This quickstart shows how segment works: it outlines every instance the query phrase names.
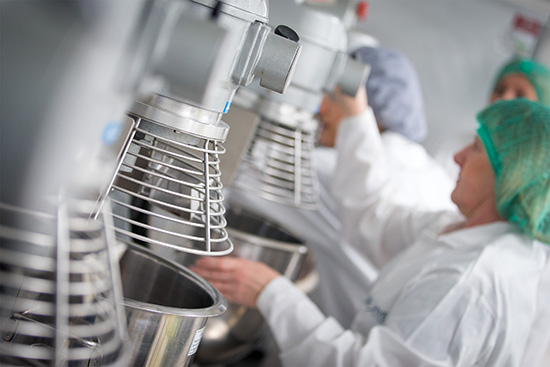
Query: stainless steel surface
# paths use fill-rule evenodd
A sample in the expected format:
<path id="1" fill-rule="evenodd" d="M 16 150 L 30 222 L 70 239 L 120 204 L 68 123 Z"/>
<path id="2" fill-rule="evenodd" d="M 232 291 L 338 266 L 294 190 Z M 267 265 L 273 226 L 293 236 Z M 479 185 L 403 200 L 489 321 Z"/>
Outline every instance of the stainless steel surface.
<path id="1" fill-rule="evenodd" d="M 221 179 L 224 186 L 231 186 L 236 176 L 243 157 L 249 145 L 260 120 L 260 116 L 257 114 L 239 107 L 240 106 L 234 105 L 225 116 L 224 120 L 230 127 L 230 132 L 224 144 L 226 149 L 226 153 L 220 156 L 220 168 L 223 173 Z"/>
<path id="2" fill-rule="evenodd" d="M 35 206 L 47 196 L 58 195 L 60 186 L 73 186 L 76 182 L 109 179 L 109 173 L 102 177 L 106 167 L 115 162 L 102 162 L 99 172 L 94 169 L 94 162 L 105 143 L 101 136 L 108 123 L 116 124 L 123 116 L 133 98 L 137 81 L 146 71 L 141 66 L 129 73 L 129 60 L 146 65 L 151 55 L 139 53 L 143 48 L 147 31 L 138 20 L 148 17 L 152 0 L 87 2 L 42 0 L 44 1 L 0 1 L 0 22 L 2 26 L 0 89 L 1 106 L 0 163 L 2 182 L 0 189 L 0 201 L 21 207 L 44 210 Z"/>
<path id="3" fill-rule="evenodd" d="M 227 216 L 229 234 L 235 244 L 235 256 L 262 262 L 267 264 L 291 280 L 296 280 L 301 270 L 307 255 L 307 249 L 299 239 L 274 223 L 265 220 L 256 216 L 252 213 L 235 209 L 229 209 Z M 207 326 L 202 342 L 197 353 L 196 360 L 199 364 L 231 363 L 239 360 L 255 349 L 262 347 L 269 335 L 267 326 L 257 310 L 230 303 L 225 314 L 212 320 L 212 324 Z"/>
<path id="4" fill-rule="evenodd" d="M 221 121 L 219 113 L 200 108 L 160 95 L 154 95 L 141 101 L 136 101 L 130 110 L 130 114 L 139 116 L 149 121 L 155 122 L 174 129 L 182 134 L 190 134 L 194 136 L 221 141 L 226 139 L 229 129 L 228 125 Z"/>
<path id="5" fill-rule="evenodd" d="M 232 80 L 237 84 L 246 86 L 252 81 L 254 77 L 258 77 L 260 86 L 279 93 L 284 93 L 289 85 L 293 71 L 295 65 L 301 50 L 300 46 L 295 41 L 289 40 L 280 36 L 270 32 L 271 29 L 265 24 L 258 22 L 254 22 L 249 28 L 242 47 L 243 51 L 237 60 L 233 69 Z"/>
<path id="6" fill-rule="evenodd" d="M 298 238 L 276 224 L 265 220 L 252 213 L 230 208 L 227 213 L 228 225 L 228 231 L 235 245 L 234 255 L 265 263 L 292 280 L 305 278 L 312 270 L 312 265 L 306 262 L 307 249 Z M 234 362 L 241 359 L 256 348 L 261 347 L 268 337 L 268 329 L 258 311 L 230 303 L 226 312 L 222 315 L 209 320 L 194 361 L 201 365 L 222 364 Z M 192 264 L 196 260 L 195 256 L 183 253 L 163 252 L 164 256 L 185 265 Z"/>
<path id="7" fill-rule="evenodd" d="M 106 127 L 119 124 L 133 99 L 144 100 L 143 96 L 179 97 L 178 101 L 203 110 L 204 114 L 179 115 L 183 118 L 196 118 L 191 127 L 171 126 L 172 120 L 153 117 L 148 131 L 141 122 L 131 130 L 120 161 L 123 175 L 131 171 L 145 179 L 137 183 L 131 175 L 125 176 L 118 192 L 130 196 L 116 204 L 125 211 L 132 210 L 139 216 L 147 213 L 136 201 L 150 199 L 150 204 L 177 211 L 183 202 L 189 204 L 188 211 L 177 212 L 195 232 L 192 237 L 175 234 L 178 239 L 208 245 L 197 253 L 209 252 L 209 243 L 217 241 L 230 252 L 230 243 L 224 230 L 222 199 L 217 157 L 223 150 L 218 141 L 227 132 L 220 117 L 228 108 L 236 88 L 256 74 L 268 74 L 270 88 L 281 89 L 288 83 L 300 46 L 290 41 L 274 42 L 269 32 L 263 32 L 250 49 L 242 50 L 244 39 L 257 33 L 248 30 L 255 21 L 266 22 L 267 1 L 234 0 L 226 1 L 218 15 L 215 10 L 216 1 L 189 2 L 144 0 L 140 1 L 81 1 L 1 2 L 3 38 L 2 45 L 2 107 L 2 146 L 3 158 L 11 157 L 1 172 L 8 173 L 9 183 L 2 186 L 2 199 L 20 207 L 34 207 L 37 202 L 90 182 L 102 186 L 118 175 L 111 173 L 116 159 L 103 154 L 110 141 Z M 53 227 L 41 234 L 32 222 L 14 230 L 7 230 L 9 220 L 2 218 L 3 234 L 16 235 L 2 240 L 2 270 L 9 284 L 2 284 L 2 328 L 8 327 L 6 337 L 11 341 L 9 358 L 25 358 L 24 364 L 40 363 L 45 356 L 57 365 L 71 358 L 77 363 L 114 363 L 118 357 L 110 343 L 120 332 L 107 330 L 118 322 L 113 313 L 108 317 L 97 291 L 107 300 L 111 297 L 104 269 L 112 264 L 112 257 L 95 253 L 102 232 L 106 237 L 114 225 L 87 219 L 90 213 L 98 213 L 94 205 L 86 205 L 87 213 L 77 220 L 59 220 L 53 212 Z M 63 307 L 65 299 L 94 302 L 96 315 L 77 306 L 76 319 L 64 323 L 63 314 L 71 318 L 72 307 Z M 249 55 L 250 67 L 240 74 L 238 84 L 233 81 L 235 55 Z M 277 70 L 267 70 L 260 54 L 268 50 L 281 61 Z M 131 235 L 139 221 L 127 216 L 120 231 Z M 28 335 L 41 338 L 31 348 L 26 344 Z M 282 44 L 283 57 L 272 50 Z M 13 336 L 13 323 L 17 324 L 20 334 Z M 17 287 L 22 284 L 26 287 L 22 294 Z M 36 280 L 33 275 L 50 274 Z M 201 92 L 192 93 L 197 84 Z M 84 223 L 93 227 L 83 230 Z M 142 230 L 151 231 L 150 227 L 142 226 Z M 195 177 L 202 170 L 202 179 Z M 63 224 L 74 229 L 64 230 Z M 64 344 L 62 338 L 72 340 Z"/>
<path id="8" fill-rule="evenodd" d="M 218 155 L 225 151 L 220 145 L 227 136 L 228 127 L 221 119 L 222 114 L 228 111 L 235 91 L 241 85 L 248 85 L 256 75 L 263 86 L 282 92 L 289 83 L 301 46 L 295 42 L 271 33 L 271 29 L 267 26 L 267 1 L 234 0 L 223 2 L 204 0 L 194 0 L 182 5 L 178 1 L 166 3 L 166 20 L 159 34 L 159 43 L 154 52 L 153 71 L 162 81 L 155 93 L 140 96 L 128 114 L 135 119 L 135 126 L 121 152 L 115 173 L 99 202 L 109 195 L 115 204 L 116 229 L 119 237 L 167 247 L 196 254 L 223 255 L 232 251 L 232 245 L 224 229 L 225 225 L 221 177 Z M 176 232 L 160 228 L 163 222 L 174 222 L 183 228 Z M 173 216 L 155 214 L 149 206 L 158 206 Z M 152 215 L 160 225 L 150 224 Z M 197 69 L 199 76 L 192 75 Z M 223 50 L 213 44 L 223 46 Z"/>
<path id="9" fill-rule="evenodd" d="M 284 94 L 273 93 L 261 89 L 257 82 L 251 84 L 249 88 L 238 90 L 233 102 L 238 106 L 256 112 L 261 116 L 261 120 L 234 182 L 234 187 L 251 192 L 265 199 L 286 205 L 307 209 L 316 209 L 319 197 L 315 163 L 313 159 L 314 142 L 317 125 L 314 115 L 319 107 L 324 93 L 331 92 L 338 86 L 344 94 L 355 95 L 360 85 L 364 83 L 366 75 L 366 66 L 349 58 L 347 54 L 346 30 L 342 22 L 336 17 L 290 1 L 286 2 L 281 1 L 270 3 L 270 25 L 274 25 L 283 22 L 299 32 L 302 49 L 292 81 Z"/>
<path id="10" fill-rule="evenodd" d="M 195 106 L 220 113 L 225 113 L 238 86 L 248 85 L 255 76 L 265 79 L 265 86 L 281 93 L 290 81 L 301 47 L 298 43 L 277 36 L 281 42 L 271 42 L 273 34 L 267 24 L 267 1 L 235 0 L 221 2 L 209 0 L 194 0 L 185 3 L 185 8 L 181 10 L 179 1 L 167 2 L 168 24 L 162 42 L 157 49 L 155 57 L 158 61 L 155 70 L 165 82 L 156 92 L 165 96 L 177 99 Z M 215 30 L 201 33 L 201 28 L 188 26 L 190 19 L 205 22 L 206 29 L 219 28 L 227 31 L 225 35 Z M 210 72 L 181 77 L 177 74 L 202 69 Z M 266 63 L 265 57 L 273 57 L 277 62 Z M 200 88 L 205 80 L 207 78 L 208 88 Z M 197 78 L 202 74 L 206 77 Z M 212 46 L 219 43 L 219 47 Z M 201 92 L 197 93 L 197 86 Z"/>
<path id="11" fill-rule="evenodd" d="M 89 220 L 89 213 L 94 204 L 93 200 L 69 200 L 60 202 L 56 213 L 48 214 L 24 210 L 4 204 L 0 205 L 2 220 L 0 239 L 0 247 L 2 251 L 0 285 L 2 289 L 1 313 L 2 317 L 0 348 L 0 361 L 2 365 L 19 365 L 124 366 L 129 355 L 125 346 L 126 330 L 123 320 L 124 314 L 118 303 L 122 298 L 117 260 L 113 247 L 114 233 L 107 229 L 106 222 L 110 221 L 109 212 L 101 213 L 98 221 Z"/>
<path id="12" fill-rule="evenodd" d="M 157 6 L 162 9 L 162 16 L 157 37 L 153 41 L 151 73 L 157 81 L 150 80 L 152 89 L 141 91 L 139 98 L 153 94 L 161 90 L 168 95 L 174 95 L 192 104 L 199 106 L 211 103 L 220 97 L 224 100 L 217 100 L 218 105 L 225 103 L 227 91 L 220 93 L 218 85 L 219 80 L 225 78 L 225 66 L 233 53 L 230 31 L 216 22 L 208 20 L 208 15 L 198 16 L 191 14 L 189 10 L 191 6 L 189 1 L 156 1 Z"/>
<path id="13" fill-rule="evenodd" d="M 268 6 L 269 0 L 224 0 L 222 5 L 219 10 L 221 12 L 229 16 L 241 19 L 252 23 L 256 21 L 267 23 L 268 19 Z M 190 1 L 210 8 L 214 8 L 219 5 L 219 0 L 190 0 Z"/>
<path id="14" fill-rule="evenodd" d="M 0 14 L 2 27 L 0 89 L 1 105 L 1 169 L 0 202 L 11 204 L 0 209 L 0 327 L 2 331 L 0 365 L 93 366 L 126 366 L 124 355 L 125 326 L 122 320 L 124 315 L 115 299 L 121 296 L 117 259 L 112 252 L 114 234 L 103 211 L 98 214 L 98 220 L 88 220 L 99 190 L 82 201 L 64 193 L 107 184 L 114 165 L 114 157 L 107 157 L 103 149 L 108 143 L 106 130 L 119 122 L 133 99 L 141 77 L 146 74 L 151 55 L 144 51 L 149 43 L 146 36 L 149 30 L 144 25 L 155 7 L 151 0 L 121 1 L 0 1 Z"/>
<path id="15" fill-rule="evenodd" d="M 308 130 L 298 127 L 292 128 L 268 119 L 262 119 L 256 131 L 255 135 L 239 168 L 239 172 L 234 184 L 235 187 L 255 194 L 266 199 L 288 205 L 309 209 L 315 209 L 318 199 L 318 184 L 315 167 L 314 150 L 316 123 L 309 125 L 314 128 Z"/>
<path id="16" fill-rule="evenodd" d="M 225 229 L 226 224 L 218 155 L 224 152 L 223 147 L 215 140 L 201 138 L 184 133 L 165 126 L 135 117 L 135 125 L 128 145 L 123 148 L 117 173 L 113 183 L 110 195 L 114 206 L 115 230 L 120 238 L 132 239 L 198 254 L 223 255 L 231 252 L 233 247 Z M 180 231 L 168 231 L 164 221 L 176 223 L 180 226 Z M 154 212 L 151 207 L 159 207 L 171 216 Z M 151 216 L 155 217 L 155 222 L 150 221 Z M 161 241 L 156 234 L 162 234 Z"/>
<path id="17" fill-rule="evenodd" d="M 128 366 L 187 366 L 191 364 L 208 318 L 218 316 L 225 311 L 227 303 L 220 293 L 204 280 L 182 266 L 167 260 L 138 245 L 128 243 L 128 248 L 119 260 L 128 330 L 132 344 L 132 355 Z"/>
<path id="18" fill-rule="evenodd" d="M 262 90 L 253 85 L 254 90 L 270 99 L 297 106 L 313 114 L 316 112 L 324 93 L 331 93 L 337 85 L 346 94 L 354 96 L 359 86 L 364 83 L 366 76 L 365 65 L 350 58 L 347 54 L 347 31 L 341 20 L 334 16 L 324 12 L 318 11 L 304 4 L 298 4 L 293 1 L 273 1 L 270 5 L 270 17 L 269 24 L 273 26 L 283 22 L 294 29 L 300 36 L 300 41 L 302 48 L 292 80 L 285 94 L 281 95 Z"/>

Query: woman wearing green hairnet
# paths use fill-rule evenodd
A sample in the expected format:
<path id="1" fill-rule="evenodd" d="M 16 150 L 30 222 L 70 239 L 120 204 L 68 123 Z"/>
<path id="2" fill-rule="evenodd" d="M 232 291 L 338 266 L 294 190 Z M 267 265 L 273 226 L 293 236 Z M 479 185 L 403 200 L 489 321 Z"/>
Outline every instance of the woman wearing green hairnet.
<path id="1" fill-rule="evenodd" d="M 388 367 L 429 366 L 520 366 L 533 367 L 542 366 L 550 335 L 550 108 L 524 99 L 496 102 L 477 114 L 479 127 L 473 142 L 454 156 L 461 172 L 451 197 L 460 211 L 426 211 L 396 203 L 386 190 L 391 177 L 387 172 L 383 147 L 372 110 L 366 105 L 364 90 L 354 99 L 338 96 L 347 116 L 339 126 L 337 136 L 338 162 L 334 179 L 334 194 L 342 208 L 342 222 L 346 239 L 384 267 L 349 330 L 342 328 L 334 319 L 325 317 L 315 305 L 288 280 L 264 264 L 236 258 L 203 258 L 194 269 L 206 278 L 231 301 L 258 308 L 269 325 L 281 352 L 280 358 L 284 366 L 384 366 Z"/>
<path id="2" fill-rule="evenodd" d="M 533 60 L 525 58 L 514 58 L 503 66 L 498 72 L 494 82 L 489 102 L 492 103 L 498 100 L 508 100 L 518 98 L 525 98 L 532 101 L 537 101 L 550 107 L 550 70 L 545 66 Z"/>

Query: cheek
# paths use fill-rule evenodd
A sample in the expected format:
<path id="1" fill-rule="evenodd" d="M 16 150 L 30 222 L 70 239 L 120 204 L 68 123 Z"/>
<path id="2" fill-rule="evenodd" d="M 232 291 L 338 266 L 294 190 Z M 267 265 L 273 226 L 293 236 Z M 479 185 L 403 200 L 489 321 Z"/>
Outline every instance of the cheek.
<path id="1" fill-rule="evenodd" d="M 491 168 L 484 163 L 486 162 L 469 162 L 462 166 L 460 177 L 450 198 L 465 202 L 473 200 L 477 197 L 485 196 L 489 192 L 494 191 L 494 176 L 490 170 Z"/>
<path id="2" fill-rule="evenodd" d="M 526 93 L 525 94 L 525 98 L 529 100 L 534 102 L 538 102 L 538 98 L 536 92 L 534 91 L 530 91 Z"/>
<path id="3" fill-rule="evenodd" d="M 480 190 L 484 190 L 485 194 L 489 196 L 493 195 L 494 197 L 495 185 L 495 177 L 493 172 L 491 168 L 489 168 L 485 176 L 481 187 Z"/>
<path id="4" fill-rule="evenodd" d="M 491 167 L 488 163 L 478 166 L 476 171 L 477 173 L 476 180 L 471 183 L 471 187 L 467 188 L 472 191 L 470 192 L 476 201 L 485 201 L 489 198 L 494 197 L 495 187 L 495 177 Z"/>
<path id="5" fill-rule="evenodd" d="M 468 195 L 467 193 L 472 190 L 469 189 L 470 186 L 468 180 L 463 178 L 459 178 L 456 183 L 454 188 L 451 194 L 451 201 L 458 205 L 460 207 L 463 202 L 467 199 Z"/>
<path id="6" fill-rule="evenodd" d="M 458 200 L 460 200 L 460 196 L 461 197 L 463 192 L 467 192 L 468 191 L 467 186 L 468 188 L 468 184 L 467 181 L 462 180 L 458 180 L 460 181 L 457 181 L 454 189 L 451 194 L 451 198 L 453 201 Z"/>

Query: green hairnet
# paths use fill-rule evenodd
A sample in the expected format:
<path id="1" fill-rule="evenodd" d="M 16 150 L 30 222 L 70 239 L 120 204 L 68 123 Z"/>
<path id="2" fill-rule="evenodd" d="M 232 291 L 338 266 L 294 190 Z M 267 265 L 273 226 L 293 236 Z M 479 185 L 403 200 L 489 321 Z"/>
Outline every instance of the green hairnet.
<path id="1" fill-rule="evenodd" d="M 496 102 L 484 109 L 476 116 L 479 123 L 478 134 L 485 147 L 496 177 L 495 194 L 497 210 L 501 216 L 511 222 L 518 224 L 525 233 L 545 243 L 550 245 L 550 108 L 538 103 L 521 98 L 513 100 Z"/>
<path id="2" fill-rule="evenodd" d="M 535 90 L 537 95 L 538 101 L 543 104 L 550 107 L 550 70 L 545 66 L 530 59 L 524 58 L 519 58 L 511 61 L 503 66 L 498 73 L 493 86 L 493 90 L 494 90 L 499 81 L 506 75 L 519 73 L 526 77 Z"/>

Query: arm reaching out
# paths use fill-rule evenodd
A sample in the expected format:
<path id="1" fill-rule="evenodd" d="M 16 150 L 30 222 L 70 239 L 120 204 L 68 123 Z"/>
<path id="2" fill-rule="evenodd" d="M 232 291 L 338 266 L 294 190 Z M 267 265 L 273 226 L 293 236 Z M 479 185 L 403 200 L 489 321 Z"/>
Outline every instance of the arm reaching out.
<path id="1" fill-rule="evenodd" d="M 339 125 L 335 144 L 338 154 L 336 169 L 333 176 L 332 191 L 339 208 L 339 216 L 342 223 L 343 235 L 346 240 L 379 267 L 381 267 L 404 249 L 413 243 L 424 229 L 440 230 L 446 224 L 457 219 L 455 213 L 447 214 L 437 211 L 423 210 L 416 206 L 405 205 L 395 200 L 396 194 L 402 191 L 408 183 L 396 179 L 392 174 L 390 165 L 373 111 L 368 105 L 362 88 L 356 98 L 347 97 L 336 91 L 333 97 L 347 116 Z"/>
<path id="2" fill-rule="evenodd" d="M 358 115 L 363 112 L 369 107 L 367 97 L 365 85 L 358 90 L 358 91 L 355 97 L 345 96 L 338 87 L 331 97 L 336 101 L 341 108 L 344 113 L 346 117 L 350 117 Z"/>
<path id="3" fill-rule="evenodd" d="M 241 258 L 229 257 L 219 258 L 205 257 L 198 260 L 190 269 L 203 277 L 222 293 L 228 301 L 244 305 L 252 308 L 256 308 L 256 302 L 259 295 L 266 285 L 281 275 L 279 273 L 263 263 Z"/>

